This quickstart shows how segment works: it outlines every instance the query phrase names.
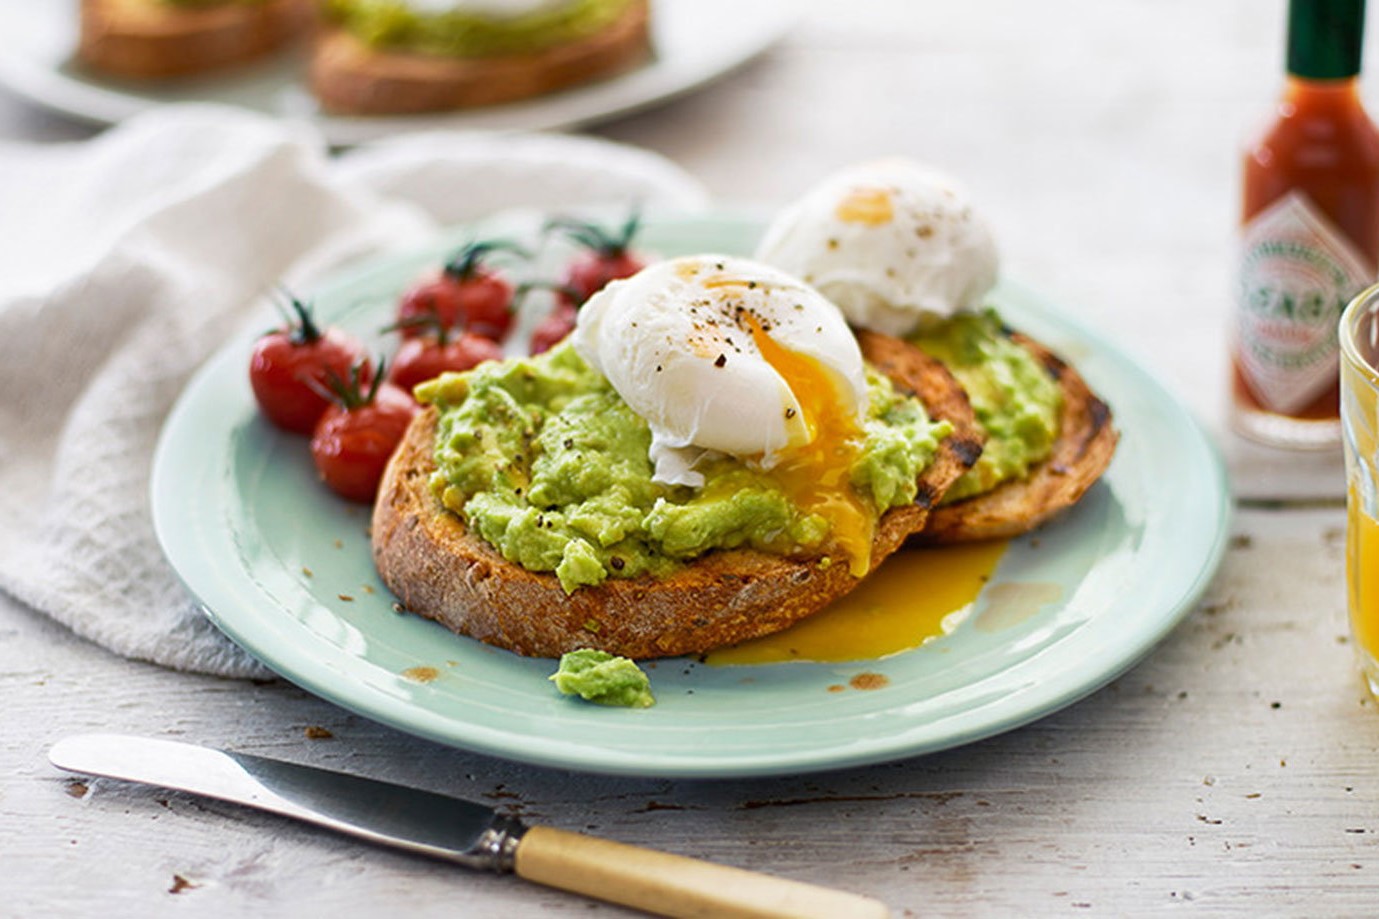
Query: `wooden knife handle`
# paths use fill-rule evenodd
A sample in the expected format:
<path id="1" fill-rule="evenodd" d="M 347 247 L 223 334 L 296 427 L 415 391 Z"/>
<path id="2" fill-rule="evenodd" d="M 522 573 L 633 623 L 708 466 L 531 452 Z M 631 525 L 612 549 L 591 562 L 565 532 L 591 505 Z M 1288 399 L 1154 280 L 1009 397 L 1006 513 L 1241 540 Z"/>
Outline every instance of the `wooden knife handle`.
<path id="1" fill-rule="evenodd" d="M 890 911 L 882 902 L 849 893 L 545 827 L 532 827 L 520 838 L 515 855 L 515 873 L 524 879 L 657 914 L 676 917 L 817 917 L 831 919 L 886 919 Z"/>

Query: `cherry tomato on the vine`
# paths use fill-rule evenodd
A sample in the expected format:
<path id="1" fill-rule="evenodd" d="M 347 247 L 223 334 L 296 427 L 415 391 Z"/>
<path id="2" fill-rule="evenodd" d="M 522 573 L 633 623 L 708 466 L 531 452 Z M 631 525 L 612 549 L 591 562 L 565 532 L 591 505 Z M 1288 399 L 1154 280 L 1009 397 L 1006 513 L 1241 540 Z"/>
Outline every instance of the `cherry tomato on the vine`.
<path id="1" fill-rule="evenodd" d="M 446 371 L 466 371 L 486 360 L 501 360 L 504 356 L 502 347 L 491 339 L 469 332 L 462 332 L 457 335 L 434 334 L 406 339 L 395 354 L 389 374 L 390 382 L 408 392 L 417 384 L 433 378 Z"/>
<path id="2" fill-rule="evenodd" d="M 346 499 L 366 503 L 373 501 L 388 460 L 402 439 L 418 407 L 409 394 L 393 384 L 381 381 L 381 374 L 363 388 L 356 366 L 348 383 L 335 379 L 338 401 L 330 406 L 317 422 L 311 440 L 311 452 L 318 473 L 327 486 Z"/>
<path id="3" fill-rule="evenodd" d="M 337 328 L 321 329 L 315 322 L 309 305 L 295 298 L 289 298 L 294 315 L 284 327 L 268 333 L 257 341 L 251 355 L 249 378 L 257 402 L 264 415 L 279 428 L 309 435 L 330 403 L 327 394 L 331 375 L 343 379 L 363 360 L 361 375 L 366 381 L 372 372 L 364 347 L 356 338 Z"/>
<path id="4" fill-rule="evenodd" d="M 547 221 L 546 232 L 559 231 L 583 248 L 567 264 L 560 282 L 575 294 L 568 302 L 577 305 L 583 302 L 611 281 L 632 276 L 646 266 L 646 258 L 631 247 L 640 225 L 640 215 L 634 211 L 617 231 L 610 232 L 595 224 L 568 218 L 558 218 Z"/>
<path id="5" fill-rule="evenodd" d="M 530 354 L 535 355 L 548 350 L 561 341 L 574 329 L 578 315 L 577 308 L 563 300 L 558 302 L 548 315 L 538 322 L 532 331 L 529 350 Z"/>
<path id="6" fill-rule="evenodd" d="M 512 243 L 504 241 L 481 241 L 468 244 L 447 263 L 439 275 L 418 284 L 404 294 L 397 308 L 397 325 L 405 338 L 421 334 L 415 327 L 418 320 L 433 319 L 445 328 L 460 326 L 496 341 L 502 341 L 510 331 L 514 320 L 513 309 L 514 286 L 504 272 L 487 264 L 485 259 L 491 252 L 508 251 L 525 254 L 524 250 Z"/>
<path id="7" fill-rule="evenodd" d="M 608 254 L 590 250 L 586 250 L 574 256 L 565 271 L 564 281 L 567 286 L 579 294 L 581 302 L 600 290 L 611 281 L 630 277 L 645 267 L 645 263 L 638 254 L 626 251 L 614 254 Z"/>

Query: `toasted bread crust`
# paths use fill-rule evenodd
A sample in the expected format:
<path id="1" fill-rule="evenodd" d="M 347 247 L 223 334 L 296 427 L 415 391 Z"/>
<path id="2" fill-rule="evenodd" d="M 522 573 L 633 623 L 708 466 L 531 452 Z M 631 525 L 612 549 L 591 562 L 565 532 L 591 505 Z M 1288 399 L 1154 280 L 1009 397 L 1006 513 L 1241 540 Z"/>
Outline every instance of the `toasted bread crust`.
<path id="1" fill-rule="evenodd" d="M 319 35 L 312 60 L 310 79 L 312 90 L 326 112 L 348 115 L 409 114 L 477 107 L 529 98 L 625 71 L 645 61 L 650 55 L 649 14 L 647 0 L 636 0 L 614 24 L 597 34 L 536 52 L 487 57 L 459 58 L 372 49 L 342 29 L 328 28 Z"/>
<path id="2" fill-rule="evenodd" d="M 615 579 L 566 595 L 554 575 L 529 571 L 506 560 L 486 542 L 468 532 L 459 517 L 444 510 L 430 490 L 436 411 L 428 408 L 416 418 L 386 471 L 375 506 L 371 530 L 374 561 L 384 581 L 407 609 L 438 621 L 457 632 L 524 655 L 554 657 L 577 648 L 592 647 L 638 659 L 697 653 L 780 630 L 819 610 L 860 583 L 843 563 L 820 565 L 819 557 L 787 558 L 749 550 L 713 551 L 665 578 Z M 971 465 L 979 451 L 980 436 L 967 399 L 948 372 L 920 352 L 890 337 L 862 335 L 863 353 L 903 388 L 920 396 L 934 417 L 950 419 L 956 427 L 921 480 L 920 502 L 883 515 L 874 540 L 871 564 L 873 569 L 925 524 L 931 502 Z"/>
<path id="3" fill-rule="evenodd" d="M 78 57 L 87 67 L 105 74 L 129 79 L 154 80 L 188 76 L 245 63 L 274 51 L 307 31 L 314 18 L 313 0 L 268 0 L 261 4 L 224 4 L 200 8 L 176 8 L 144 0 L 81 0 Z"/>
<path id="4" fill-rule="evenodd" d="M 1060 419 L 1060 432 L 1050 456 L 1033 468 L 1026 478 L 1007 482 L 986 493 L 935 508 L 924 531 L 911 538 L 915 544 L 935 545 L 1011 537 L 1033 529 L 1073 506 L 1102 474 L 1113 458 L 1119 435 L 1112 424 L 1112 414 L 1106 403 L 1096 396 L 1075 369 L 1043 345 L 1023 334 L 1015 333 L 1011 337 L 1034 353 L 1059 385 L 1063 401 Z"/>

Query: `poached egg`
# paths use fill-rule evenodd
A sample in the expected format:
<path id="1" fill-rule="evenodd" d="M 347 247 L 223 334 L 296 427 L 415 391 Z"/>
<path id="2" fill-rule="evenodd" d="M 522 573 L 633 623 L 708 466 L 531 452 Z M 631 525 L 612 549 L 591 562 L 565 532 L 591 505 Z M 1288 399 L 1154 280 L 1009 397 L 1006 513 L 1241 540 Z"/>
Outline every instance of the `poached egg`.
<path id="1" fill-rule="evenodd" d="M 604 375 L 629 407 L 647 421 L 653 437 L 650 452 L 657 481 L 699 487 L 706 479 L 695 467 L 706 457 L 726 454 L 768 474 L 803 512 L 822 516 L 857 577 L 868 571 L 876 516 L 850 486 L 851 470 L 861 450 L 867 391 L 860 349 L 841 312 L 814 289 L 778 269 L 737 257 L 701 254 L 655 263 L 628 279 L 612 282 L 582 306 L 572 338 L 575 349 L 590 366 Z"/>
<path id="2" fill-rule="evenodd" d="M 978 307 L 997 279 L 998 256 L 989 227 L 973 207 L 966 191 L 947 175 L 908 159 L 894 158 L 861 163 L 830 176 L 779 214 L 769 227 L 757 251 L 757 259 L 804 279 L 836 304 L 853 325 L 896 336 L 911 333 L 928 318 L 944 318 L 960 310 Z"/>

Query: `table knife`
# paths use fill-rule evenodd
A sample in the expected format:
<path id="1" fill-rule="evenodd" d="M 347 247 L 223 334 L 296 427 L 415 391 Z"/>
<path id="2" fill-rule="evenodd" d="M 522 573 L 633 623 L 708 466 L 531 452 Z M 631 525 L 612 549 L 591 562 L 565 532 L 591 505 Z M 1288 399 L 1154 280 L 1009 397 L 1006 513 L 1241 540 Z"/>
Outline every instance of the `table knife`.
<path id="1" fill-rule="evenodd" d="M 64 770 L 181 790 L 292 817 L 368 840 L 482 870 L 515 874 L 530 881 L 667 916 L 778 917 L 887 917 L 890 911 L 879 901 L 853 894 L 541 826 L 530 827 L 487 806 L 446 795 L 296 763 L 160 739 L 114 734 L 86 734 L 64 738 L 49 748 L 50 763 Z"/>

